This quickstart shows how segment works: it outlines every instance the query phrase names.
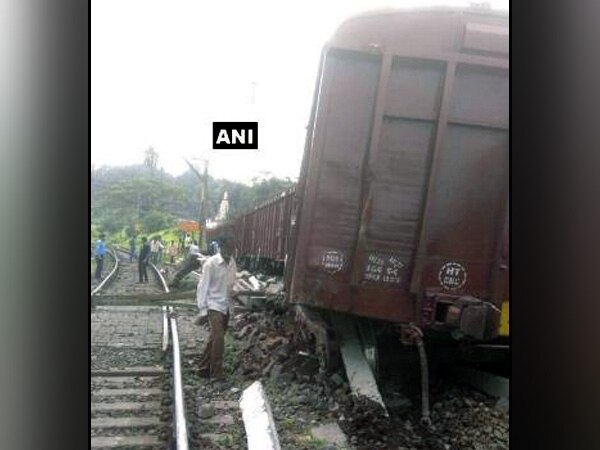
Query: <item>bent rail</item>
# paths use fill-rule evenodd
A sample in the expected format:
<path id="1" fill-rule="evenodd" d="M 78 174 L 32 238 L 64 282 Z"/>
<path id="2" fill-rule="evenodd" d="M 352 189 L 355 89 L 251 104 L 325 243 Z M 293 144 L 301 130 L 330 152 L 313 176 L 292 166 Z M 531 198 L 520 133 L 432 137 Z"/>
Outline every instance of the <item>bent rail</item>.
<path id="1" fill-rule="evenodd" d="M 170 293 L 170 291 L 165 279 L 160 271 L 157 266 L 152 263 L 149 264 L 159 279 L 160 282 L 162 286 L 165 291 L 165 293 Z"/>
<path id="2" fill-rule="evenodd" d="M 112 278 L 116 273 L 118 269 L 119 264 L 119 260 L 116 251 L 112 251 L 108 250 L 113 257 L 115 261 L 114 267 L 113 268 L 109 274 L 104 278 L 98 286 L 91 291 L 91 296 L 97 295 L 100 291 Z"/>

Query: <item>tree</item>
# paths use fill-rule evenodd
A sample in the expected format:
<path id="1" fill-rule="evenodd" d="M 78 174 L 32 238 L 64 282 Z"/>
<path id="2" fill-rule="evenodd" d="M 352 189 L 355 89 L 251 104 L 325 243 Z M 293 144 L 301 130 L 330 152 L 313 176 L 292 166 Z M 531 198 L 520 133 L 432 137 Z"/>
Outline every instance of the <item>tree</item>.
<path id="1" fill-rule="evenodd" d="M 153 210 L 144 216 L 142 220 L 142 227 L 146 233 L 151 233 L 172 226 L 174 221 L 172 216 L 159 211 Z"/>
<path id="2" fill-rule="evenodd" d="M 114 226 L 122 228 L 129 224 L 144 223 L 146 215 L 156 211 L 170 216 L 179 215 L 183 204 L 184 191 L 171 180 L 153 179 L 138 176 L 134 178 L 118 181 L 103 188 L 101 192 L 93 196 L 92 221 L 112 222 Z M 154 223 L 156 219 L 150 221 Z"/>
<path id="3" fill-rule="evenodd" d="M 144 165 L 149 168 L 151 172 L 154 172 L 158 167 L 159 154 L 155 151 L 153 147 L 149 147 L 144 153 Z"/>
<path id="4" fill-rule="evenodd" d="M 176 178 L 165 172 L 159 177 L 152 173 L 150 168 L 146 163 L 123 167 L 104 167 L 94 168 L 91 177 L 91 222 L 107 233 L 122 230 L 128 226 L 154 227 L 159 222 L 168 223 L 174 218 L 198 220 L 199 191 L 198 178 L 190 169 Z M 229 207 L 229 216 L 234 217 L 277 195 L 292 186 L 294 182 L 288 178 L 284 179 L 274 177 L 270 174 L 262 173 L 250 185 L 223 179 L 218 179 L 208 176 L 206 194 L 206 217 L 212 218 L 216 215 L 224 192 L 228 191 Z M 158 164 L 158 154 L 152 149 L 148 149 L 155 153 L 148 152 L 147 163 L 156 168 Z M 161 219 L 156 212 L 165 215 Z"/>

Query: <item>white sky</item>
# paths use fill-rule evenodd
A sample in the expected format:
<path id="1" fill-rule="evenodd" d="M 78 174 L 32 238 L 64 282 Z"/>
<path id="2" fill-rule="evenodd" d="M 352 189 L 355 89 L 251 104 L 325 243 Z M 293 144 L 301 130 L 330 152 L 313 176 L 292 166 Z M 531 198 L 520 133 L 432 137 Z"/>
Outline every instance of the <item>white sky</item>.
<path id="1" fill-rule="evenodd" d="M 344 18 L 359 12 L 385 7 L 445 6 L 466 6 L 470 2 L 458 0 L 401 0 L 275 1 L 93 0 L 91 17 L 92 49 L 91 77 L 92 95 L 91 161 L 94 166 L 141 164 L 144 150 L 151 146 L 160 153 L 160 165 L 176 176 L 188 169 L 182 158 L 209 158 L 211 175 L 246 182 L 262 171 L 293 178 L 298 176 L 321 48 Z M 212 121 L 259 121 L 259 150 L 212 151 Z M 490 0 L 492 8 L 508 10 L 510 0 Z M 253 92 L 252 83 L 256 83 L 253 105 L 250 101 Z"/>

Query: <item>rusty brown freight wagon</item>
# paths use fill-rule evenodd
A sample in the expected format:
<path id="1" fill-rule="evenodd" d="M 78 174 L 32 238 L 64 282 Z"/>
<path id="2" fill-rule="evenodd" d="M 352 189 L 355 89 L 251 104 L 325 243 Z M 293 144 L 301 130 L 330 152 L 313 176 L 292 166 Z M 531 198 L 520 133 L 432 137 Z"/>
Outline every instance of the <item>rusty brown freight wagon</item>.
<path id="1" fill-rule="evenodd" d="M 498 332 L 501 307 L 508 297 L 509 75 L 509 31 L 507 14 L 483 9 L 439 9 L 388 11 L 358 15 L 341 25 L 323 52 L 300 177 L 297 188 L 298 220 L 292 240 L 290 300 L 295 303 L 398 323 L 415 323 L 423 327 L 446 330 L 458 329 L 477 339 L 493 339 Z"/>
<path id="2" fill-rule="evenodd" d="M 207 237 L 208 241 L 215 239 L 225 230 L 234 235 L 236 240 L 237 256 L 240 267 L 256 270 L 282 274 L 284 265 L 286 261 L 290 229 L 293 223 L 295 204 L 295 187 L 292 187 L 269 200 L 215 228 L 207 230 Z"/>

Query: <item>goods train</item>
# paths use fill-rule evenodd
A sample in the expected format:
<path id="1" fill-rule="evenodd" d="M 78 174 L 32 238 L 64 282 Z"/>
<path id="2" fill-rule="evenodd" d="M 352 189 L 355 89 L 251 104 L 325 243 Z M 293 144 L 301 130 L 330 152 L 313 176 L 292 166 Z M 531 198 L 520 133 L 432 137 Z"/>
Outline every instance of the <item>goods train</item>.
<path id="1" fill-rule="evenodd" d="M 351 18 L 340 26 L 322 52 L 298 186 L 224 225 L 234 230 L 241 262 L 285 271 L 288 300 L 323 315 L 341 313 L 372 324 L 415 325 L 424 330 L 482 343 L 508 336 L 509 228 L 509 33 L 507 13 L 481 9 L 437 9 L 371 12 Z M 221 232 L 219 228 L 210 231 L 209 238 Z"/>

